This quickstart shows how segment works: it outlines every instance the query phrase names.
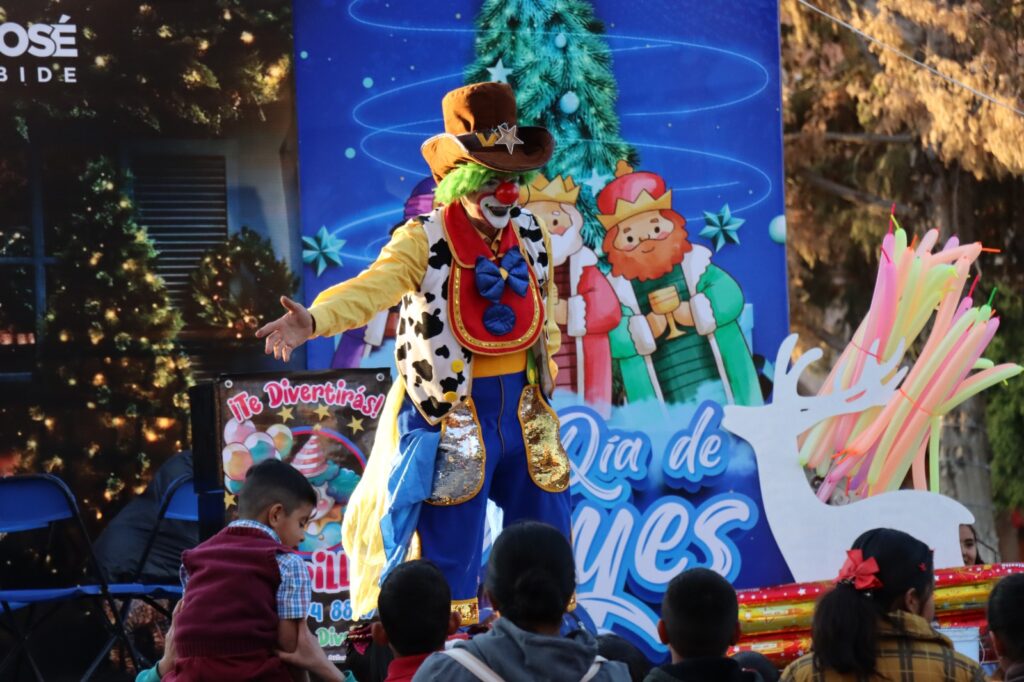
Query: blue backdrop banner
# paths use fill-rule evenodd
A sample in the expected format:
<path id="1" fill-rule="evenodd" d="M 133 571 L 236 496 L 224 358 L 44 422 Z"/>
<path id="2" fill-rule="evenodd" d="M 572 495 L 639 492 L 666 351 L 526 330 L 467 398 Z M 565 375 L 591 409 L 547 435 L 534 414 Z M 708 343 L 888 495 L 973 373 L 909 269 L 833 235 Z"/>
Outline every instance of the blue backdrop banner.
<path id="1" fill-rule="evenodd" d="M 502 0 L 366 1 L 308 0 L 294 4 L 304 277 L 307 305 L 322 289 L 353 276 L 373 262 L 394 226 L 431 209 L 433 182 L 420 152 L 421 142 L 443 130 L 440 101 L 446 91 L 470 82 L 504 80 L 516 90 L 521 125 L 545 125 L 554 135 L 559 149 L 520 199 L 551 231 L 563 339 L 554 404 L 562 420 L 562 437 L 573 463 L 574 537 L 579 577 L 578 601 L 598 626 L 625 634 L 652 656 L 665 655 L 656 632 L 659 599 L 669 579 L 685 567 L 710 566 L 741 588 L 778 584 L 791 578 L 766 521 L 755 460 L 750 445 L 720 429 L 723 404 L 759 405 L 769 390 L 775 351 L 788 332 L 777 0 L 663 1 Z M 309 367 L 392 367 L 395 313 L 384 310 L 363 328 L 310 344 Z M 670 237 L 658 231 L 671 222 Z"/>

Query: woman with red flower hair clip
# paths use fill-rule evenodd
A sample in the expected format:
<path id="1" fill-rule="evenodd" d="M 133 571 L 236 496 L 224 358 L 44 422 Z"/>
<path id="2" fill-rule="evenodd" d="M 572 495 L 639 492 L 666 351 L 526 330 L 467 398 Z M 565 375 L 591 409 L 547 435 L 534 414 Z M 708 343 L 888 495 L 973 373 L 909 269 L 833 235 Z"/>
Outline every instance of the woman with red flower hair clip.
<path id="1" fill-rule="evenodd" d="M 956 652 L 951 642 L 932 628 L 935 583 L 931 548 L 901 530 L 875 529 L 862 534 L 855 541 L 837 578 L 835 588 L 821 598 L 815 609 L 812 625 L 813 651 L 790 665 L 783 674 L 782 682 L 855 682 L 883 680 L 919 680 L 931 682 L 982 682 L 986 679 L 980 666 L 974 661 Z"/>

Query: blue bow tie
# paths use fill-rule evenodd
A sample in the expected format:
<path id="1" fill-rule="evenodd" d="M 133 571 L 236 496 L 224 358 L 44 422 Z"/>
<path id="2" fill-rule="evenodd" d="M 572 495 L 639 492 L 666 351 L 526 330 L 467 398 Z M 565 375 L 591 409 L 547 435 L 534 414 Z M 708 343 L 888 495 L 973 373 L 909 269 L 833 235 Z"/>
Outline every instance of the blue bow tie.
<path id="1" fill-rule="evenodd" d="M 483 256 L 478 256 L 475 265 L 475 281 L 478 293 L 493 304 L 484 312 L 484 326 L 492 335 L 501 336 L 510 333 L 514 326 L 516 317 L 514 312 L 509 306 L 499 303 L 507 284 L 515 294 L 521 297 L 526 295 L 529 287 L 529 267 L 518 247 L 506 252 L 499 263 L 495 263 Z"/>
<path id="2" fill-rule="evenodd" d="M 491 261 L 483 256 L 478 256 L 475 266 L 475 282 L 479 293 L 493 303 L 498 303 L 507 284 L 519 297 L 525 296 L 529 285 L 529 273 L 527 264 L 518 248 L 513 248 L 504 254 L 499 264 Z"/>

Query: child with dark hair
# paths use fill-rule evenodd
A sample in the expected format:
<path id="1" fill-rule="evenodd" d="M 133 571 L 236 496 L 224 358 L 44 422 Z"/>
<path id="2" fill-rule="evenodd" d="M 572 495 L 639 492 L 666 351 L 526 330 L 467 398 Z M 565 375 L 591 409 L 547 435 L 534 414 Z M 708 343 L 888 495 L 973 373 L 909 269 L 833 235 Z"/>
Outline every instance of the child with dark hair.
<path id="1" fill-rule="evenodd" d="M 989 597 L 987 617 L 990 636 L 1003 673 L 1005 682 L 1024 682 L 1024 574 L 1016 574 L 1004 578 L 996 585 Z"/>
<path id="2" fill-rule="evenodd" d="M 185 589 L 181 609 L 175 619 L 173 668 L 163 679 L 178 682 L 253 680 L 290 682 L 293 674 L 274 651 L 295 652 L 310 603 L 310 578 L 305 564 L 294 550 L 304 536 L 304 529 L 317 500 L 315 492 L 301 472 L 276 459 L 268 459 L 250 468 L 238 497 L 239 518 L 216 535 L 182 555 L 181 580 Z M 168 672 L 157 668 L 157 674 Z"/>
<path id="3" fill-rule="evenodd" d="M 662 616 L 658 624 L 658 631 L 661 641 L 669 646 L 672 662 L 651 670 L 645 682 L 663 682 L 716 680 L 722 682 L 754 682 L 758 679 L 755 674 L 743 671 L 739 664 L 726 656 L 727 649 L 738 640 L 740 632 L 737 597 L 733 586 L 719 574 L 707 569 L 695 568 L 679 574 L 670 581 L 662 602 Z"/>
<path id="4" fill-rule="evenodd" d="M 741 667 L 743 670 L 755 673 L 758 677 L 760 682 L 776 682 L 780 679 L 781 673 L 775 666 L 767 656 L 755 651 L 748 650 L 736 653 L 732 657 Z"/>
<path id="5" fill-rule="evenodd" d="M 372 627 L 374 643 L 381 646 L 390 646 L 396 657 L 389 665 L 385 682 L 408 682 L 429 655 L 444 648 L 447 636 L 454 633 L 460 625 L 458 613 L 450 610 L 451 593 L 443 574 L 432 562 L 421 560 L 402 563 L 390 572 L 382 586 L 378 601 L 379 622 L 375 622 Z"/>
<path id="6" fill-rule="evenodd" d="M 642 682 L 653 667 L 651 663 L 640 649 L 622 637 L 612 633 L 604 633 L 597 636 L 599 654 L 610 661 L 617 661 L 625 663 L 628 669 L 632 682 Z"/>
<path id="7" fill-rule="evenodd" d="M 623 663 L 607 661 L 599 655 L 596 639 L 584 630 L 577 630 L 567 637 L 559 636 L 562 619 L 572 600 L 575 589 L 575 568 L 571 546 L 563 534 L 552 526 L 536 522 L 521 522 L 506 527 L 495 541 L 489 558 L 485 588 L 492 605 L 500 614 L 491 630 L 468 641 L 456 643 L 452 649 L 429 656 L 415 676 L 413 682 L 476 682 L 480 680 L 496 682 L 538 682 L 548 680 L 563 682 L 630 682 L 629 672 Z"/>
<path id="8" fill-rule="evenodd" d="M 985 675 L 977 663 L 955 651 L 951 642 L 930 626 L 934 616 L 934 574 L 932 550 L 919 540 L 901 531 L 889 529 L 876 529 L 866 532 L 856 539 L 833 589 L 823 597 L 816 606 L 812 622 L 813 652 L 792 663 L 783 673 L 783 682 L 823 682 L 863 680 L 922 680 L 950 682 L 983 682 Z"/>

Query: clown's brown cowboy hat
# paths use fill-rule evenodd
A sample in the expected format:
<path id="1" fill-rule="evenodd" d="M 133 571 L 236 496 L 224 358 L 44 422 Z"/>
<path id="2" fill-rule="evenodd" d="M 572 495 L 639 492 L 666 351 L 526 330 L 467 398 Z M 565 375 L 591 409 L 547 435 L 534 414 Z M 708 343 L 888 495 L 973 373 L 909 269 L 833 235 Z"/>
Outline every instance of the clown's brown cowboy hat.
<path id="1" fill-rule="evenodd" d="M 514 92 L 507 83 L 485 82 L 462 87 L 447 93 L 442 101 L 445 132 L 430 138 L 421 146 L 421 151 L 430 168 L 435 180 L 439 181 L 460 163 L 473 162 L 496 171 L 514 173 L 534 170 L 546 164 L 554 149 L 554 139 L 545 128 L 533 126 L 519 126 Z"/>

